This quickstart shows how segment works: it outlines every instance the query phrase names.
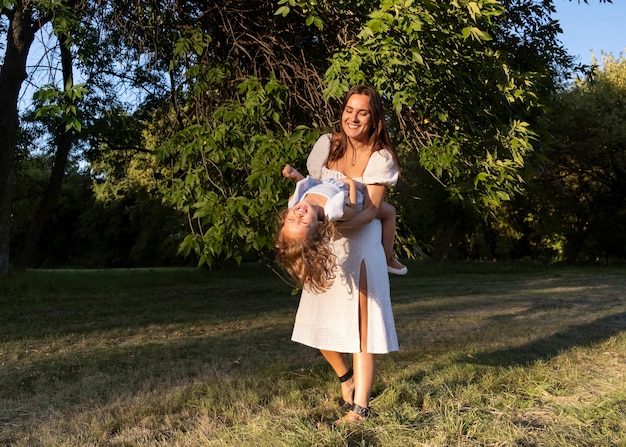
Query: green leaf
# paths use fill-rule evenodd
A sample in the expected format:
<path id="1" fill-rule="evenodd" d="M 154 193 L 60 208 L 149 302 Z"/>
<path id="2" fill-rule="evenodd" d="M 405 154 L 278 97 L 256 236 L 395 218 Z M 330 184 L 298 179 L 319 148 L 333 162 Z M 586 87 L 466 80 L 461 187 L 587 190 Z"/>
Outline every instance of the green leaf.
<path id="1" fill-rule="evenodd" d="M 316 16 L 314 19 L 314 23 L 315 27 L 319 30 L 323 30 L 324 28 L 324 24 L 323 20 L 319 17 Z"/>
<path id="2" fill-rule="evenodd" d="M 387 30 L 387 25 L 380 19 L 372 19 L 367 22 L 365 27 L 368 31 L 368 33 L 372 35 L 383 32 Z"/>
<path id="3" fill-rule="evenodd" d="M 286 5 L 282 6 L 273 14 L 276 15 L 280 15 L 284 17 L 285 17 L 289 14 L 290 10 L 290 7 Z"/>
<path id="4" fill-rule="evenodd" d="M 412 62 L 417 63 L 421 65 L 425 65 L 424 64 L 423 58 L 421 54 L 418 50 L 413 49 L 411 50 L 412 58 Z"/>
<path id="5" fill-rule="evenodd" d="M 488 174 L 484 172 L 481 172 L 477 174 L 475 178 L 474 184 L 475 188 L 477 186 L 479 182 L 483 182 L 488 178 Z"/>
<path id="6" fill-rule="evenodd" d="M 481 14 L 480 8 L 478 4 L 475 2 L 469 2 L 467 6 L 472 20 L 476 21 L 476 16 Z"/>

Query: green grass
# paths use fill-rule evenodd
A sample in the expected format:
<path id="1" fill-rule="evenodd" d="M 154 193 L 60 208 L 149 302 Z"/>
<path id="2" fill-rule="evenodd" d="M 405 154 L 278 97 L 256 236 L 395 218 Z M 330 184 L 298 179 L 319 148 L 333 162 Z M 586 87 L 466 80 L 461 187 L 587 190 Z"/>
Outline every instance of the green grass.
<path id="1" fill-rule="evenodd" d="M 412 263 L 408 277 L 392 277 L 392 296 L 401 351 L 378 357 L 378 371 L 372 403 L 374 417 L 364 423 L 337 430 L 317 430 L 314 424 L 339 417 L 337 380 L 317 351 L 289 341 L 298 298 L 275 274 L 260 264 L 247 264 L 239 268 L 206 271 L 191 269 L 32 271 L 0 280 L 0 446 L 382 446 L 626 446 L 626 275 L 623 268 L 544 266 L 525 263 L 443 264 Z"/>

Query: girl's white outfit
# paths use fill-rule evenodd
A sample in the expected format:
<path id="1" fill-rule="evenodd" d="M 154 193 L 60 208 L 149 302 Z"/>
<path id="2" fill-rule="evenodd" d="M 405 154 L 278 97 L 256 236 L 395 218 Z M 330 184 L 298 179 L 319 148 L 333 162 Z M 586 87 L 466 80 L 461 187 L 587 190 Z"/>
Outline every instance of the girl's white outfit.
<path id="1" fill-rule="evenodd" d="M 318 180 L 308 175 L 306 178 L 297 182 L 294 193 L 288 203 L 288 208 L 292 208 L 302 201 L 308 194 L 315 194 L 323 196 L 327 199 L 324 209 L 325 216 L 331 221 L 338 221 L 343 217 L 345 205 L 350 203 L 349 194 L 350 186 L 339 179 L 329 178 L 322 180 Z M 358 211 L 363 210 L 363 193 L 357 190 L 357 201 L 356 206 Z"/>
<path id="2" fill-rule="evenodd" d="M 319 349 L 345 353 L 360 352 L 359 323 L 359 282 L 360 266 L 364 261 L 367 277 L 368 305 L 368 339 L 367 353 L 381 354 L 399 350 L 392 310 L 386 259 L 381 241 L 381 221 L 374 218 L 370 223 L 357 228 L 339 229 L 330 245 L 337 259 L 336 277 L 331 287 L 320 293 L 303 290 L 296 316 L 292 337 L 293 341 Z M 367 184 L 395 185 L 398 178 L 398 168 L 391 154 L 384 149 L 372 154 L 362 176 L 354 179 L 358 189 L 363 193 Z M 330 148 L 331 134 L 319 138 L 307 160 L 307 168 L 310 176 L 324 180 L 330 178 L 339 179 L 345 177 L 342 173 L 325 168 Z"/>

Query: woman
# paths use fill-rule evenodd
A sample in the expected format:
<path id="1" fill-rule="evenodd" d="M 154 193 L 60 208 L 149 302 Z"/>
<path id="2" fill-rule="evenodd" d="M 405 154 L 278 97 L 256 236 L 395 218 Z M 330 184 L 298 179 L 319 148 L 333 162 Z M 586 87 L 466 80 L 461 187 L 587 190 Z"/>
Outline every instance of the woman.
<path id="1" fill-rule="evenodd" d="M 366 196 L 366 207 L 348 221 L 341 223 L 332 242 L 332 249 L 337 261 L 334 281 L 330 287 L 320 293 L 303 289 L 291 340 L 319 349 L 339 377 L 343 399 L 349 411 L 338 423 L 358 421 L 369 417 L 369 402 L 375 373 L 375 355 L 399 350 L 391 307 L 386 257 L 381 242 L 381 222 L 375 218 L 383 201 L 387 186 L 392 186 L 397 182 L 398 174 L 397 156 L 388 136 L 381 99 L 375 90 L 367 86 L 356 86 L 349 91 L 344 101 L 341 117 L 341 131 L 337 134 L 322 136 L 315 145 L 307 161 L 307 168 L 310 175 L 318 179 L 351 177 Z M 348 364 L 343 353 L 353 353 L 352 369 Z"/>

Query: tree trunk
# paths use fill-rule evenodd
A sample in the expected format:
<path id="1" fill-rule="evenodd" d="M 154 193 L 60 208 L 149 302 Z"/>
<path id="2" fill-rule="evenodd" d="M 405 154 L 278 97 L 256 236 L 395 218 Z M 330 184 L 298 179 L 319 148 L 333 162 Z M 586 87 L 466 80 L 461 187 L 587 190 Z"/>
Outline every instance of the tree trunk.
<path id="1" fill-rule="evenodd" d="M 433 259 L 438 261 L 451 260 L 459 260 L 459 253 L 458 226 L 456 222 L 448 220 L 443 220 L 438 228 L 435 240 L 433 244 Z"/>
<path id="2" fill-rule="evenodd" d="M 66 131 L 62 123 L 58 129 L 57 138 L 57 148 L 55 156 L 54 163 L 48 187 L 40 203 L 36 214 L 27 231 L 24 248 L 17 260 L 15 268 L 19 270 L 25 269 L 31 260 L 39 243 L 44 228 L 57 202 L 61 189 L 67 163 L 73 140 L 73 134 L 72 130 Z M 62 67 L 63 81 L 63 85 L 66 87 L 72 78 L 72 60 L 70 51 L 67 47 L 68 40 L 67 36 L 60 36 L 59 40 Z"/>
<path id="3" fill-rule="evenodd" d="M 10 235 L 12 202 L 15 177 L 15 156 L 18 127 L 18 97 L 23 82 L 27 76 L 26 67 L 27 57 L 36 32 L 39 25 L 33 24 L 31 6 L 24 6 L 22 2 L 18 0 L 12 10 L 5 14 L 10 18 L 7 33 L 6 51 L 3 63 L 0 67 L 0 276 L 8 274 L 10 264 Z"/>
<path id="4" fill-rule="evenodd" d="M 497 246 L 497 237 L 496 233 L 493 228 L 489 222 L 483 221 L 481 225 L 482 226 L 483 234 L 490 255 L 493 262 L 498 261 Z"/>

